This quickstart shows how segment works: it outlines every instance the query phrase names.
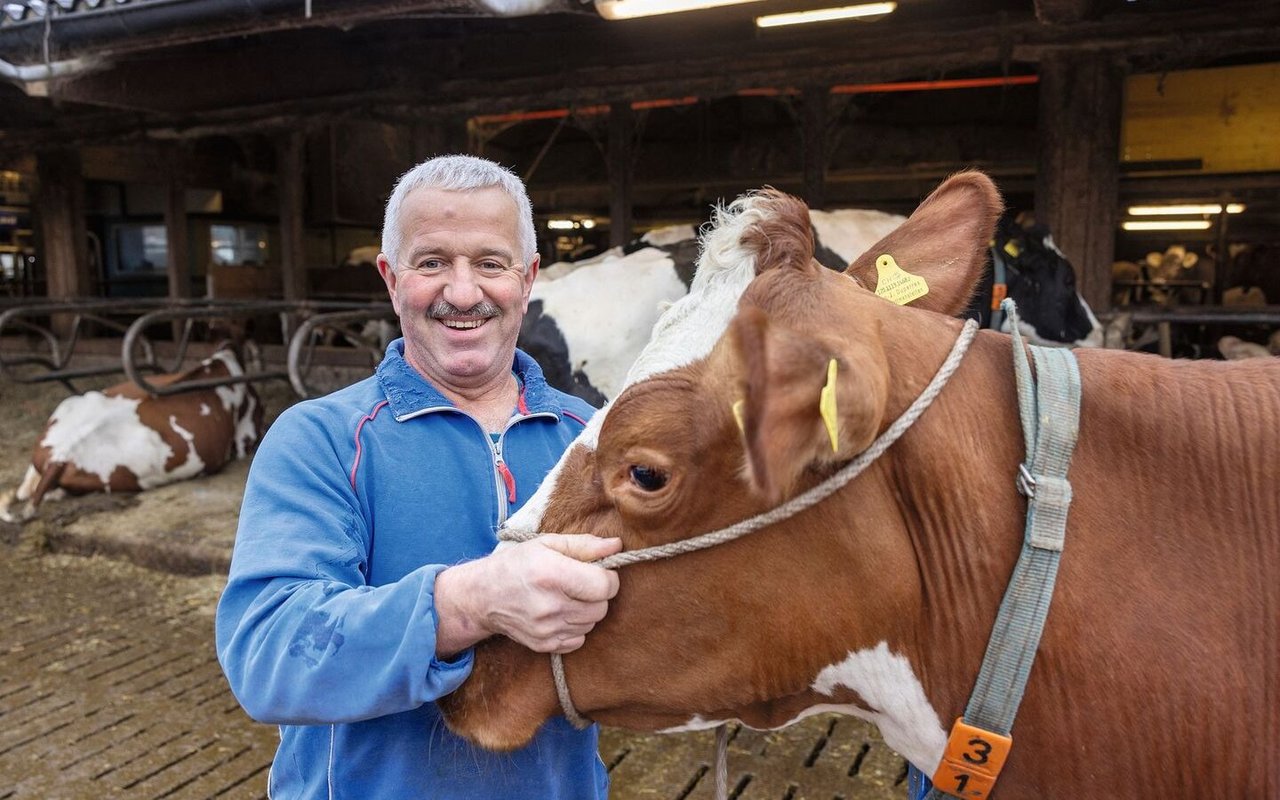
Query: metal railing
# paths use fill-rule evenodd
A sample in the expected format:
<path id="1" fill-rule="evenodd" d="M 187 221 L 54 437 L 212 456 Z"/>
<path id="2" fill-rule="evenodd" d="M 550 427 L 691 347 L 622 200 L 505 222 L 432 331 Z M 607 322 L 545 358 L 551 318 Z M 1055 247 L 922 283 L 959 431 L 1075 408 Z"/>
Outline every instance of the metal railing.
<path id="1" fill-rule="evenodd" d="M 70 392 L 78 392 L 72 380 L 122 373 L 147 393 L 160 396 L 209 387 L 275 379 L 288 380 L 302 398 L 312 395 L 305 378 L 314 360 L 317 333 L 332 331 L 347 343 L 368 350 L 372 345 L 356 326 L 375 319 L 393 317 L 390 304 L 349 301 L 263 301 L 151 298 L 122 300 L 82 299 L 19 305 L 0 312 L 0 336 L 26 335 L 31 345 L 25 352 L 0 351 L 0 376 L 18 383 L 61 382 Z M 266 369 L 260 364 L 246 365 L 243 376 L 170 382 L 162 385 L 147 379 L 147 375 L 178 373 L 186 360 L 201 323 L 211 323 L 210 329 L 227 328 L 227 337 L 251 350 L 256 346 L 251 339 L 230 332 L 250 320 L 274 315 L 280 319 L 282 341 L 288 343 L 289 360 L 284 368 Z M 85 340 L 104 331 L 122 336 L 119 360 L 93 366 L 76 363 L 77 347 Z M 151 329 L 164 325 L 164 348 Z M 167 349 L 172 355 L 162 360 L 159 354 Z"/>
<path id="2" fill-rule="evenodd" d="M 366 329 L 368 323 L 394 319 L 394 310 L 390 303 L 372 303 L 362 308 L 316 314 L 303 321 L 290 339 L 287 360 L 288 378 L 296 394 L 304 400 L 319 393 L 307 380 L 315 363 L 314 357 L 317 346 L 335 335 L 369 356 L 373 366 L 380 362 L 387 343 L 384 336 L 371 335 Z"/>
<path id="3" fill-rule="evenodd" d="M 1128 341 L 1133 327 L 1137 325 L 1154 325 L 1157 330 L 1159 351 L 1162 356 L 1171 357 L 1173 348 L 1172 328 L 1176 325 L 1260 325 L 1280 327 L 1280 305 L 1261 306 L 1188 306 L 1168 308 L 1158 307 L 1118 307 L 1100 318 L 1109 329 L 1108 337 L 1117 337 L 1121 342 Z"/>

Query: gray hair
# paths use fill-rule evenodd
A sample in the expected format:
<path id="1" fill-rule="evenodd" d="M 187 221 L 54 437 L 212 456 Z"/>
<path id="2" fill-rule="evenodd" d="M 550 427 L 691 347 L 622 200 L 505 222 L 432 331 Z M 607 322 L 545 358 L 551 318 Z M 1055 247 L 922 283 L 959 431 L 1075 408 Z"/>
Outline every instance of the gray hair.
<path id="1" fill-rule="evenodd" d="M 521 252 L 527 270 L 537 251 L 536 235 L 533 222 L 531 202 L 521 179 L 507 168 L 486 159 L 468 155 L 446 155 L 430 159 L 409 170 L 400 178 L 387 202 L 382 233 L 382 251 L 395 267 L 402 242 L 401 215 L 404 200 L 413 190 L 424 187 L 456 191 L 469 191 L 496 186 L 504 191 L 515 203 L 517 210 L 517 230 Z"/>

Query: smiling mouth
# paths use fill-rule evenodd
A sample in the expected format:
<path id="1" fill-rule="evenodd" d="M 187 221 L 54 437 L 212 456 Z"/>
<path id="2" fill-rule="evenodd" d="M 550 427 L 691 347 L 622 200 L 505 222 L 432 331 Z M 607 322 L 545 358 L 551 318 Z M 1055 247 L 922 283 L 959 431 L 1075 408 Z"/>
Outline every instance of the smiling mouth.
<path id="1" fill-rule="evenodd" d="M 473 320 L 449 320 L 443 319 L 439 320 L 443 325 L 451 329 L 458 330 L 468 330 L 477 328 L 485 324 L 488 320 L 488 318 Z"/>

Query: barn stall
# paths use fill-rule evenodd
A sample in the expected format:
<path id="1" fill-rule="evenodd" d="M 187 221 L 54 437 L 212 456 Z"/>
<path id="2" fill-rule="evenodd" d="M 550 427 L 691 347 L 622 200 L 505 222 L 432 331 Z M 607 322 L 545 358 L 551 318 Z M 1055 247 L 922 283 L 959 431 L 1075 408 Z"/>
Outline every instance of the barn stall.
<path id="1" fill-rule="evenodd" d="M 7 2 L 0 10 L 0 310 L 11 312 L 0 329 L 6 489 L 18 481 L 43 420 L 66 392 L 53 371 L 103 371 L 72 380 L 77 391 L 125 379 L 131 359 L 150 349 L 164 365 L 209 354 L 215 335 L 194 312 L 241 318 L 261 357 L 261 391 L 271 417 L 300 395 L 335 387 L 366 373 L 372 362 L 367 322 L 386 319 L 385 294 L 372 266 L 385 196 L 401 171 L 438 151 L 473 152 L 506 163 L 525 178 L 533 197 L 544 264 L 591 257 L 657 228 L 705 222 L 712 204 L 766 183 L 800 195 L 815 208 L 870 208 L 905 214 L 942 176 L 978 166 L 995 177 L 1012 209 L 1035 212 L 1076 267 L 1081 294 L 1112 329 L 1112 344 L 1183 356 L 1217 357 L 1224 334 L 1265 347 L 1280 318 L 1280 153 L 1275 146 L 1280 88 L 1280 11 L 1269 1 L 994 0 L 962 4 L 909 0 L 869 18 L 761 28 L 756 17 L 811 9 L 819 3 L 776 0 L 631 19 L 609 17 L 628 2 L 500 4 L 403 0 L 381 3 Z M 230 756 L 187 735 L 123 770 L 30 768 L 31 757 L 104 736 L 81 721 L 118 708 L 117 687 L 146 691 L 125 666 L 83 682 L 84 644 L 59 621 L 82 615 L 73 631 L 105 622 L 93 609 L 125 581 L 207 607 L 213 590 L 170 575 L 225 570 L 244 462 L 213 476 L 140 494 L 78 499 L 24 529 L 5 528 L 7 565 L 22 576 L 23 637 L 5 652 L 5 709 L 22 723 L 5 734 L 0 767 L 19 795 L 262 796 L 270 747 L 220 692 L 218 721 L 242 741 Z M 777 734 L 739 733 L 731 748 L 733 797 L 902 797 L 902 765 L 861 722 L 826 718 Z M 615 797 L 709 797 L 710 743 L 703 737 L 636 737 L 610 732 L 602 755 L 615 773 Z M 219 685 L 206 638 L 156 641 L 145 666 L 188 652 L 204 656 L 165 667 Z M 34 586 L 61 579 L 68 605 L 44 608 Z M 76 562 L 63 555 L 30 560 L 33 549 L 110 555 Z M 182 713 L 158 698 L 145 712 L 158 720 Z M 130 326 L 157 311 L 141 345 Z M 75 322 L 85 303 L 105 303 L 97 317 Z M 162 571 L 118 575 L 132 560 Z"/>

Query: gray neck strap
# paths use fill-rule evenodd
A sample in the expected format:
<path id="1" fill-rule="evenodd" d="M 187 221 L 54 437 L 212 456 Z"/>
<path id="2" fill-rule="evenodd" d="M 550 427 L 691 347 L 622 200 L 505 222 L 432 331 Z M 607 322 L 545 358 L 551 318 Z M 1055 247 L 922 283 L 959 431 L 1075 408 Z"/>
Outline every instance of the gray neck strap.
<path id="1" fill-rule="evenodd" d="M 1020 415 L 1026 447 L 1026 460 L 1019 468 L 1016 485 L 1028 499 L 1024 544 L 1001 605 L 972 695 L 934 778 L 935 787 L 927 800 L 942 800 L 944 792 L 958 796 L 983 796 L 995 780 L 1011 742 L 1010 732 L 1028 680 L 1052 598 L 1072 493 L 1067 474 L 1078 435 L 1081 383 L 1075 355 L 1067 349 L 1024 346 L 1019 330 L 1015 304 L 1007 298 L 1001 305 L 1011 322 Z M 972 727 L 962 734 L 966 741 L 956 741 L 960 722 Z M 1034 360 L 1035 376 L 1028 358 L 1027 350 Z"/>

